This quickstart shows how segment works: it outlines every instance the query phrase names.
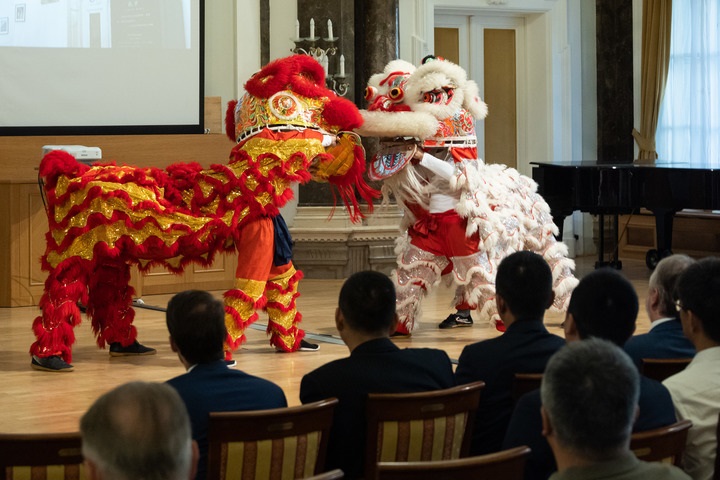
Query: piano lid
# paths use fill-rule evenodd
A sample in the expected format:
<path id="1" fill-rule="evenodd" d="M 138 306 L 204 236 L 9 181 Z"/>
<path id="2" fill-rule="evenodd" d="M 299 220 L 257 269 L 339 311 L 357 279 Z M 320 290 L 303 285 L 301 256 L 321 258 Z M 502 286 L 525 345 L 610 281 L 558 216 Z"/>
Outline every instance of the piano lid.
<path id="1" fill-rule="evenodd" d="M 576 168 L 589 169 L 593 168 L 608 169 L 635 169 L 639 168 L 646 169 L 668 169 L 691 170 L 710 170 L 708 171 L 720 170 L 720 166 L 711 164 L 711 162 L 694 163 L 679 161 L 659 161 L 655 163 L 598 163 L 592 160 L 572 160 L 574 161 L 552 162 L 530 162 L 531 165 L 537 165 L 543 167 L 555 167 Z"/>

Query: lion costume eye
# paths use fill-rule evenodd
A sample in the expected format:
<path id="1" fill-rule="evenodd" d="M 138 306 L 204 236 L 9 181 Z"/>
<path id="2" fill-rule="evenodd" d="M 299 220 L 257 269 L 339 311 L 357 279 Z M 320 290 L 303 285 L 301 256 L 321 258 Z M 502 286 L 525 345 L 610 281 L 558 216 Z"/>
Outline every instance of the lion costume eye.
<path id="1" fill-rule="evenodd" d="M 454 93 L 454 89 L 451 87 L 443 87 L 424 93 L 423 96 L 423 102 L 433 104 L 441 104 L 446 105 L 450 103 L 453 97 Z"/>
<path id="2" fill-rule="evenodd" d="M 367 86 L 364 92 L 364 96 L 365 100 L 370 101 L 377 95 L 377 90 L 375 87 L 371 86 Z"/>
<path id="3" fill-rule="evenodd" d="M 438 99 L 438 95 L 436 91 L 431 91 L 429 92 L 425 92 L 423 95 L 423 102 L 426 103 L 430 103 L 432 104 L 437 103 Z"/>
<path id="4" fill-rule="evenodd" d="M 404 97 L 404 91 L 402 88 L 398 87 L 394 87 L 388 92 L 388 96 L 394 101 L 398 102 L 402 100 Z"/>

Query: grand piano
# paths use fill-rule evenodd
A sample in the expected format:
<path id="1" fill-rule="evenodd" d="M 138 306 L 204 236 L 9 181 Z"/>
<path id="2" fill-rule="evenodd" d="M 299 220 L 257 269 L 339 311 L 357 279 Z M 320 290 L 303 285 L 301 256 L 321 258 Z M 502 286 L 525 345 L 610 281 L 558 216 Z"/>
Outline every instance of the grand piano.
<path id="1" fill-rule="evenodd" d="M 649 250 L 646 255 L 646 265 L 653 270 L 660 259 L 672 254 L 672 235 L 673 219 L 676 212 L 685 209 L 712 210 L 720 209 L 720 169 L 706 165 L 691 165 L 686 163 L 626 164 L 599 164 L 595 162 L 544 163 L 533 162 L 532 176 L 539 186 L 538 190 L 550 206 L 554 223 L 559 227 L 561 236 L 564 219 L 576 210 L 599 215 L 616 215 L 636 213 L 641 207 L 651 211 L 655 218 L 656 226 L 656 249 Z M 603 265 L 602 231 L 598 263 Z"/>

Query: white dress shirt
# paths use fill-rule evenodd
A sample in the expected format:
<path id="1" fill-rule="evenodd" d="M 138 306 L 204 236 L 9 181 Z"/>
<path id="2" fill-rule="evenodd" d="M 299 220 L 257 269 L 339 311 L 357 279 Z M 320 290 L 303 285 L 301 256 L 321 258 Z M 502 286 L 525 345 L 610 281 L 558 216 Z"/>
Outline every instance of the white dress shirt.
<path id="1" fill-rule="evenodd" d="M 711 480 L 714 470 L 715 455 L 717 442 L 716 433 L 716 428 L 720 411 L 720 346 L 700 351 L 683 371 L 666 379 L 662 382 L 668 389 L 672 397 L 678 419 L 690 419 L 694 424 L 689 431 L 684 459 L 684 470 L 695 480 Z"/>

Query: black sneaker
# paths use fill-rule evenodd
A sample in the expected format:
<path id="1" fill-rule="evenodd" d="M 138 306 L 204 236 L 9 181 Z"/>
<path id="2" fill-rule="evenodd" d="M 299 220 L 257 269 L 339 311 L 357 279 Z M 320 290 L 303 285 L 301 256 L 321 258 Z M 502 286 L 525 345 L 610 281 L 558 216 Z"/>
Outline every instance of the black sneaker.
<path id="1" fill-rule="evenodd" d="M 305 341 L 303 338 L 300 343 L 300 346 L 299 351 L 318 351 L 321 347 L 317 344 L 315 344 Z"/>
<path id="2" fill-rule="evenodd" d="M 66 363 L 60 356 L 39 357 L 32 355 L 31 366 L 34 370 L 53 372 L 68 372 L 73 371 L 74 367 L 70 364 Z"/>
<path id="3" fill-rule="evenodd" d="M 120 342 L 114 342 L 110 344 L 109 352 L 110 356 L 134 356 L 153 355 L 157 353 L 156 349 L 145 346 L 136 341 L 134 343 L 124 348 Z"/>
<path id="4" fill-rule="evenodd" d="M 237 364 L 236 360 L 232 359 L 228 360 L 224 360 L 225 363 L 228 368 L 231 368 L 236 366 Z"/>
<path id="5" fill-rule="evenodd" d="M 461 316 L 457 312 L 450 315 L 438 325 L 440 329 L 448 329 L 462 327 L 470 327 L 473 325 L 473 321 L 470 316 L 466 317 Z"/>

